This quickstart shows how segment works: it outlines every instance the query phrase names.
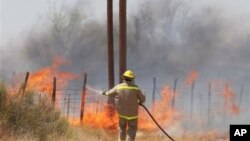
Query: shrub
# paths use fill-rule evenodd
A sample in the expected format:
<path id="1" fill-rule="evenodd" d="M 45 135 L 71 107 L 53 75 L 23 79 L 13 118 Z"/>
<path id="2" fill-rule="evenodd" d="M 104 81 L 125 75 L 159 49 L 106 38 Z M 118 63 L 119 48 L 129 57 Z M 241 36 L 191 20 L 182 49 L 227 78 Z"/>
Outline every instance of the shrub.
<path id="1" fill-rule="evenodd" d="M 1 110 L 0 117 L 0 128 L 5 128 L 11 131 L 12 134 L 19 135 L 28 134 L 33 136 L 41 140 L 47 140 L 48 135 L 55 134 L 62 135 L 66 133 L 68 129 L 69 125 L 67 121 L 60 116 L 60 112 L 54 109 L 54 108 L 50 101 L 46 98 L 38 99 L 40 100 L 34 98 L 35 92 L 27 92 L 22 96 L 15 95 L 11 95 L 6 102 L 6 98 L 7 92 L 3 85 L 0 90 L 0 101 L 4 108 Z"/>
<path id="2" fill-rule="evenodd" d="M 5 102 L 6 104 L 7 91 L 5 85 L 2 83 L 0 83 L 0 112 L 2 112 L 4 108 L 4 106 L 6 105 Z"/>

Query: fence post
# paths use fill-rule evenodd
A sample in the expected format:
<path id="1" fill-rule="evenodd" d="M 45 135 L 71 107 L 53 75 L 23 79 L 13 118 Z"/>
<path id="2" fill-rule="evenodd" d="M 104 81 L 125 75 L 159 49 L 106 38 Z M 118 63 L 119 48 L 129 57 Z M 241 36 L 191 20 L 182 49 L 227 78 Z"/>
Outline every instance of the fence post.
<path id="1" fill-rule="evenodd" d="M 228 101 L 227 96 L 224 97 L 224 101 L 223 114 L 223 122 L 225 123 L 227 119 L 227 113 L 228 115 L 227 111 L 227 107 Z M 226 84 L 226 93 L 230 92 L 229 91 L 230 86 L 228 82 Z"/>
<path id="2" fill-rule="evenodd" d="M 85 105 L 86 93 L 86 89 L 87 77 L 87 73 L 85 73 L 84 76 L 84 80 L 82 92 L 81 102 L 80 117 L 80 121 L 82 122 L 83 121 L 84 111 Z"/>
<path id="3" fill-rule="evenodd" d="M 209 126 L 210 122 L 210 118 L 211 104 L 211 83 L 209 83 L 208 88 L 208 112 L 207 119 L 208 123 L 207 123 Z"/>
<path id="4" fill-rule="evenodd" d="M 191 103 L 190 116 L 191 120 L 193 116 L 193 103 L 194 93 L 195 81 L 192 81 L 191 94 Z"/>
<path id="5" fill-rule="evenodd" d="M 104 102 L 103 97 L 101 97 L 101 102 L 100 103 L 101 107 L 100 105 L 100 111 L 102 111 L 104 106 L 103 105 L 103 100 Z"/>
<path id="6" fill-rule="evenodd" d="M 22 93 L 24 96 L 25 92 L 27 85 L 29 77 L 29 74 L 31 73 L 27 72 L 25 78 L 24 85 L 23 83 L 22 90 L 23 90 Z"/>
<path id="7" fill-rule="evenodd" d="M 203 106 L 202 101 L 203 97 L 201 92 L 199 96 L 200 104 L 199 102 L 200 108 L 200 117 L 202 120 L 203 114 Z"/>
<path id="8" fill-rule="evenodd" d="M 240 110 L 241 107 L 242 99 L 244 91 L 244 85 L 241 86 L 240 95 L 239 101 L 238 104 Z"/>
<path id="9" fill-rule="evenodd" d="M 98 113 L 99 109 L 100 96 L 98 94 L 97 100 L 96 104 L 97 102 L 96 106 L 97 104 L 96 111 L 96 115 Z"/>
<path id="10" fill-rule="evenodd" d="M 63 112 L 62 112 L 65 117 L 66 104 L 67 99 L 65 95 L 64 98 L 63 101 L 64 99 L 63 104 Z M 66 92 L 66 94 L 67 94 L 67 93 Z"/>
<path id="11" fill-rule="evenodd" d="M 56 77 L 54 77 L 53 80 L 53 85 L 52 98 L 52 102 L 55 109 L 56 96 Z"/>
<path id="12" fill-rule="evenodd" d="M 67 119 L 69 117 L 70 105 L 70 94 L 68 94 L 68 98 L 67 107 Z"/>
<path id="13" fill-rule="evenodd" d="M 73 123 L 75 120 L 75 109 L 76 105 L 75 107 L 76 103 L 76 93 L 77 95 L 76 91 L 76 89 L 74 93 L 73 104 Z"/>
<path id="14" fill-rule="evenodd" d="M 38 96 L 39 101 L 40 103 L 42 99 L 41 94 L 40 92 Z"/>
<path id="15" fill-rule="evenodd" d="M 156 77 L 153 77 L 153 88 L 152 101 L 153 111 L 154 109 L 155 98 L 156 86 Z"/>
<path id="16" fill-rule="evenodd" d="M 178 79 L 176 78 L 175 77 L 174 86 L 173 92 L 172 105 L 172 111 L 174 109 L 175 103 L 175 99 L 177 86 Z"/>

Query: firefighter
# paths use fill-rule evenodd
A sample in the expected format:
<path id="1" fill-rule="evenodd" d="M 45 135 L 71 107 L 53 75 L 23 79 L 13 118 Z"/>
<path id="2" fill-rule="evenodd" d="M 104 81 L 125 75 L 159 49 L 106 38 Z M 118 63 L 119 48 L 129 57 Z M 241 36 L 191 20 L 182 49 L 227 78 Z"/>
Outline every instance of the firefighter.
<path id="1" fill-rule="evenodd" d="M 136 136 L 137 129 L 138 123 L 138 106 L 139 104 L 143 104 L 145 101 L 145 97 L 138 86 L 134 84 L 134 80 L 135 78 L 134 74 L 131 70 L 127 70 L 122 74 L 123 83 L 117 85 L 113 88 L 103 93 L 105 95 L 112 97 L 116 97 L 118 98 L 117 105 L 117 111 L 119 115 L 119 132 L 120 132 L 119 136 L 119 140 L 121 141 L 125 141 L 126 139 L 127 133 L 128 135 L 128 140 L 130 141 L 134 141 Z M 127 126 L 128 126 L 128 130 L 126 131 Z"/>

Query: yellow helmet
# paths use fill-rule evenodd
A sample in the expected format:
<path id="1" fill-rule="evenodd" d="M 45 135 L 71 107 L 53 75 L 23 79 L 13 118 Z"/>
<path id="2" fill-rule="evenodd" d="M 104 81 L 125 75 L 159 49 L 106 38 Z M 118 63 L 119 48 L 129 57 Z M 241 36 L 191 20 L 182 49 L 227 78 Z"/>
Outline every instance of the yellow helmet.
<path id="1" fill-rule="evenodd" d="M 134 73 L 130 70 L 128 70 L 123 73 L 123 77 L 125 77 L 131 79 L 135 79 Z"/>

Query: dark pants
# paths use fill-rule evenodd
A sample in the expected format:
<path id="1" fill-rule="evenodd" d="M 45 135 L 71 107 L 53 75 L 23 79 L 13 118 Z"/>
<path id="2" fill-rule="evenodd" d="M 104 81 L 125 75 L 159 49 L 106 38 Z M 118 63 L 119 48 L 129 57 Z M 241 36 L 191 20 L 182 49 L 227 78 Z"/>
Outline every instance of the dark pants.
<path id="1" fill-rule="evenodd" d="M 128 133 L 128 141 L 134 141 L 136 136 L 138 121 L 138 119 L 128 120 L 124 118 L 121 118 L 120 116 L 119 121 L 119 129 L 120 135 L 119 137 L 121 141 L 125 141 L 126 140 L 126 136 Z M 128 125 L 128 129 L 126 132 L 127 124 Z"/>

